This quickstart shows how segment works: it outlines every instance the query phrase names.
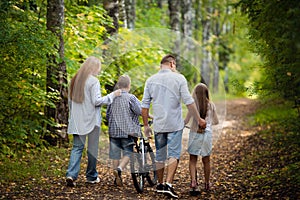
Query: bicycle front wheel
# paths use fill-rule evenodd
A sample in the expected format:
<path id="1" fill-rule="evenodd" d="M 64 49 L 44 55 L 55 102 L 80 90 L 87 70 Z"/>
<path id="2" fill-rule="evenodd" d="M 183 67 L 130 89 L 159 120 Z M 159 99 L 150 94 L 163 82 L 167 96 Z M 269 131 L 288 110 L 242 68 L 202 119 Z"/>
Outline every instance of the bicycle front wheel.
<path id="1" fill-rule="evenodd" d="M 131 175 L 133 180 L 134 187 L 135 187 L 137 192 L 140 193 L 144 192 L 143 191 L 144 185 L 144 179 L 143 168 L 142 163 L 141 154 L 137 153 L 132 153 L 130 160 Z"/>
<path id="2" fill-rule="evenodd" d="M 155 160 L 155 156 L 153 151 L 150 145 L 147 145 L 147 151 L 145 156 L 146 160 L 145 171 L 147 171 L 146 178 L 150 186 L 154 186 L 156 184 L 157 180 L 156 167 Z"/>

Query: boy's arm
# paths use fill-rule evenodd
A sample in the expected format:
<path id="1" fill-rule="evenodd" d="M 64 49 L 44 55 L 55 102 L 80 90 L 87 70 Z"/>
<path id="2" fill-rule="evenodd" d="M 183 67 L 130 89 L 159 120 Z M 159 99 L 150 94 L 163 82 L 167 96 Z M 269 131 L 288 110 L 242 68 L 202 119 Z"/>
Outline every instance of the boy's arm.
<path id="1" fill-rule="evenodd" d="M 138 115 L 139 117 L 141 114 L 141 102 L 133 95 L 132 95 L 129 102 L 130 106 L 130 108 L 134 114 Z"/>

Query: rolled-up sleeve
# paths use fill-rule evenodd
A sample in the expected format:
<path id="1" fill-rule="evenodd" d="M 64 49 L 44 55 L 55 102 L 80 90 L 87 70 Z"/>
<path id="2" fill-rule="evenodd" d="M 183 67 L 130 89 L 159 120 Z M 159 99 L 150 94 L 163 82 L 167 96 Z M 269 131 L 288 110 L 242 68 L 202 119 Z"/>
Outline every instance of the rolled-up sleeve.
<path id="1" fill-rule="evenodd" d="M 181 96 L 182 100 L 185 105 L 189 105 L 195 102 L 194 101 L 194 100 L 191 95 L 188 89 L 188 87 L 186 79 L 184 78 L 181 84 L 180 89 Z"/>

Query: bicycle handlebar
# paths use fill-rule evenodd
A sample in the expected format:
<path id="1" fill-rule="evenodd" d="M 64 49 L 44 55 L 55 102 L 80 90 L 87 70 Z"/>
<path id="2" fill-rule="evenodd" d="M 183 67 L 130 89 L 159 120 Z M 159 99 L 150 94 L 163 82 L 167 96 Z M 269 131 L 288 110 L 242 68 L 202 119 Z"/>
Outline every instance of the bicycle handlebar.
<path id="1" fill-rule="evenodd" d="M 151 120 L 150 121 L 149 119 L 148 124 L 150 127 L 153 123 L 153 121 Z M 144 124 L 140 124 L 141 127 L 144 127 Z"/>

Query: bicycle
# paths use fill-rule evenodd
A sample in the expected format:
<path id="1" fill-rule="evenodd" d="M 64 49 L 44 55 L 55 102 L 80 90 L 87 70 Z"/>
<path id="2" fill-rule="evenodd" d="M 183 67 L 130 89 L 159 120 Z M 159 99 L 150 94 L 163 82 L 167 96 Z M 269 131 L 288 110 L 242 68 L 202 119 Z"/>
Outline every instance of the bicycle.
<path id="1" fill-rule="evenodd" d="M 149 139 L 143 135 L 143 134 L 142 130 L 140 136 L 135 139 L 135 146 L 134 151 L 131 156 L 130 161 L 131 176 L 132 176 L 134 186 L 136 189 L 138 193 L 142 193 L 144 189 L 145 182 L 145 178 L 146 179 L 151 187 L 155 185 L 157 181 L 156 169 L 155 162 L 155 156 L 152 148 L 149 142 Z M 150 120 L 149 125 L 153 124 Z M 139 126 L 143 127 L 143 124 Z"/>

